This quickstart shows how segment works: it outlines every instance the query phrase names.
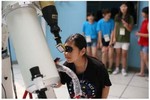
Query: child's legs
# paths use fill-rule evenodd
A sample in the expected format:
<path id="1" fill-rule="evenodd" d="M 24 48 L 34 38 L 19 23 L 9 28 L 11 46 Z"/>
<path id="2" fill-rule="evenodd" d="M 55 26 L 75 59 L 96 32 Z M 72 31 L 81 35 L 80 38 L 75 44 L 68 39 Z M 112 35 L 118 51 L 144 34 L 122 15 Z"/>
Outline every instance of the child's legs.
<path id="1" fill-rule="evenodd" d="M 86 47 L 87 53 L 87 55 L 92 56 L 91 49 L 91 43 L 87 43 L 87 49 Z"/>
<path id="2" fill-rule="evenodd" d="M 102 61 L 105 66 L 106 68 L 107 66 L 107 62 L 108 52 L 108 48 L 104 46 L 102 49 Z"/>
<path id="3" fill-rule="evenodd" d="M 97 58 L 97 39 L 92 39 L 91 49 L 92 51 L 91 52 L 92 56 Z"/>
<path id="4" fill-rule="evenodd" d="M 102 38 L 102 42 L 103 46 L 102 51 L 102 61 L 107 68 L 107 63 L 108 59 L 107 61 L 108 57 L 108 50 L 109 42 L 105 42 L 104 38 Z"/>
<path id="5" fill-rule="evenodd" d="M 116 57 L 115 61 L 116 65 L 116 69 L 118 67 L 119 69 L 120 62 L 121 50 L 121 46 L 122 44 L 118 42 L 116 42 L 114 46 L 116 53 Z"/>
<path id="6" fill-rule="evenodd" d="M 140 73 L 138 74 L 143 75 L 144 75 L 145 66 L 144 62 L 143 51 L 140 51 Z"/>
<path id="7" fill-rule="evenodd" d="M 148 47 L 144 46 L 143 49 L 143 57 L 144 63 L 148 69 Z"/>
<path id="8" fill-rule="evenodd" d="M 147 53 L 143 53 L 144 62 L 147 68 L 148 68 L 148 54 Z"/>
<path id="9" fill-rule="evenodd" d="M 129 47 L 129 43 L 123 43 L 122 46 L 122 68 L 124 68 L 124 70 L 127 66 L 127 55 Z"/>
<path id="10" fill-rule="evenodd" d="M 123 50 L 122 48 L 122 58 L 121 56 L 122 60 L 122 68 L 124 68 L 125 69 L 127 65 L 127 50 Z"/>
<path id="11" fill-rule="evenodd" d="M 120 63 L 120 59 L 121 57 L 120 58 L 121 54 L 121 50 L 122 49 L 118 48 L 116 50 L 116 67 L 120 68 L 119 67 Z"/>
<path id="12" fill-rule="evenodd" d="M 96 46 L 94 47 L 93 45 L 92 50 L 92 56 L 96 58 L 97 58 L 97 47 Z"/>
<path id="13" fill-rule="evenodd" d="M 113 63 L 113 59 L 114 55 L 113 57 L 114 48 L 113 47 L 109 47 L 108 55 L 109 57 L 109 68 L 112 68 Z"/>

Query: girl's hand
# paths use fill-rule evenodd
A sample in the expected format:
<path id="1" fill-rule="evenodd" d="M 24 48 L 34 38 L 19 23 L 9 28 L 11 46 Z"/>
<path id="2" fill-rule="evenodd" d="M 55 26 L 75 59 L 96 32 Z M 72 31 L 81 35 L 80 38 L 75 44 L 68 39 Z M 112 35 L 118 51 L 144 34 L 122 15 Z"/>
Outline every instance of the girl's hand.
<path id="1" fill-rule="evenodd" d="M 125 28 L 126 27 L 128 26 L 128 23 L 124 20 L 123 19 L 121 20 Z"/>
<path id="2" fill-rule="evenodd" d="M 97 48 L 102 48 L 103 46 L 102 42 L 98 42 L 97 44 Z"/>
<path id="3" fill-rule="evenodd" d="M 103 46 L 102 42 L 100 42 L 100 48 L 104 47 Z"/>
<path id="4" fill-rule="evenodd" d="M 112 43 L 115 44 L 116 42 L 116 38 L 113 38 L 113 39 Z"/>
<path id="5" fill-rule="evenodd" d="M 139 32 L 136 32 L 135 35 L 138 36 L 139 36 Z"/>
<path id="6" fill-rule="evenodd" d="M 102 48 L 103 46 L 102 42 L 99 42 L 99 47 Z"/>
<path id="7" fill-rule="evenodd" d="M 100 43 L 98 41 L 97 43 L 97 49 L 101 48 L 100 47 Z"/>
<path id="8" fill-rule="evenodd" d="M 113 45 L 112 41 L 110 41 L 109 46 L 110 47 L 112 47 L 112 43 Z"/>
<path id="9" fill-rule="evenodd" d="M 108 47 L 110 48 L 114 47 L 114 43 L 112 41 L 110 42 Z"/>

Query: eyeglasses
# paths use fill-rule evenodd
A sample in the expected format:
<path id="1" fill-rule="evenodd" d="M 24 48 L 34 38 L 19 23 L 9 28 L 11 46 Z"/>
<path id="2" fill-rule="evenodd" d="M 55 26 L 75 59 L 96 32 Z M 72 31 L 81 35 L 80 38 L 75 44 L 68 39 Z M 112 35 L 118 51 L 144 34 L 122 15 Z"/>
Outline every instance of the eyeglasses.
<path id="1" fill-rule="evenodd" d="M 74 49 L 70 46 L 65 46 L 65 52 L 71 53 L 73 50 Z"/>

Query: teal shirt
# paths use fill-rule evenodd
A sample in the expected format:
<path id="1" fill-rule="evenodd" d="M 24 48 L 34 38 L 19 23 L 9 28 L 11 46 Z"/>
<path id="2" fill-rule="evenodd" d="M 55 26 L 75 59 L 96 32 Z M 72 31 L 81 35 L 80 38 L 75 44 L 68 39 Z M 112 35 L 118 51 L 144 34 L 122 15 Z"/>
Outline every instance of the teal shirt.
<path id="1" fill-rule="evenodd" d="M 103 17 L 102 19 L 99 20 L 97 24 L 97 29 L 98 33 L 100 30 L 102 34 L 102 38 L 103 38 L 105 37 L 103 36 L 108 34 L 110 37 L 111 35 L 111 34 L 114 29 L 114 20 L 112 19 L 107 20 L 109 21 L 105 21 Z"/>
<path id="2" fill-rule="evenodd" d="M 95 22 L 91 24 L 87 21 L 85 23 L 84 21 L 83 27 L 83 31 L 85 35 L 86 36 L 90 36 L 92 40 L 93 39 L 97 39 L 98 37 L 98 31 L 96 30 L 97 26 L 97 22 Z"/>

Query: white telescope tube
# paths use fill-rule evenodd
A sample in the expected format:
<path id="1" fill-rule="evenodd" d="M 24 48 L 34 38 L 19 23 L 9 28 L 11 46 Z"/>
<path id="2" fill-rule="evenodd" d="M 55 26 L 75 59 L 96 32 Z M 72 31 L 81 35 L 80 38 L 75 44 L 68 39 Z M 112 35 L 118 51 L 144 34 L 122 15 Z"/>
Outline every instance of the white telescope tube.
<path id="1" fill-rule="evenodd" d="M 38 19 L 35 8 L 33 8 L 29 6 L 25 6 L 13 10 L 6 15 L 6 24 L 8 25 L 8 29 L 10 33 L 15 51 L 16 55 L 21 71 L 25 84 L 26 88 L 27 88 L 34 84 L 33 83 L 31 79 L 30 67 L 31 68 L 35 66 L 38 66 L 40 71 L 43 76 L 43 81 L 46 87 L 47 86 L 52 85 L 58 83 L 60 79 L 56 67 L 50 54 L 49 49 L 47 45 L 45 37 L 39 22 Z"/>

